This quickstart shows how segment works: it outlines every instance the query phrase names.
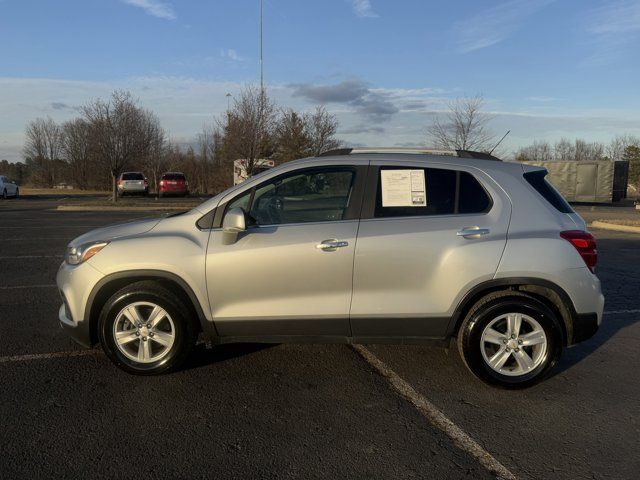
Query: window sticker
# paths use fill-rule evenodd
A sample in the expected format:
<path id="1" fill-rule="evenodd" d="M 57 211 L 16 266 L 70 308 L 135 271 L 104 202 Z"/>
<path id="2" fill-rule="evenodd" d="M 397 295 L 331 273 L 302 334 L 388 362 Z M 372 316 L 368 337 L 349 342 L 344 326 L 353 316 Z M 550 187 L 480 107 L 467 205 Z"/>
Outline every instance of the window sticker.
<path id="1" fill-rule="evenodd" d="M 427 204 L 424 169 L 407 169 L 405 170 L 381 170 L 382 207 L 425 207 Z"/>

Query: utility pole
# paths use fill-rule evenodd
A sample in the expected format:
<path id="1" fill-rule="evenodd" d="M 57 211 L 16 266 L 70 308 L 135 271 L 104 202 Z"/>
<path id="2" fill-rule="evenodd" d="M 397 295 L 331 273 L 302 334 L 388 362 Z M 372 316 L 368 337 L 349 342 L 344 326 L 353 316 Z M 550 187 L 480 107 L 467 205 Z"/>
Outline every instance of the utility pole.
<path id="1" fill-rule="evenodd" d="M 260 66 L 260 87 L 261 95 L 264 95 L 264 88 L 263 65 L 263 0 L 260 0 L 260 23 L 259 32 L 260 38 L 259 42 Z"/>

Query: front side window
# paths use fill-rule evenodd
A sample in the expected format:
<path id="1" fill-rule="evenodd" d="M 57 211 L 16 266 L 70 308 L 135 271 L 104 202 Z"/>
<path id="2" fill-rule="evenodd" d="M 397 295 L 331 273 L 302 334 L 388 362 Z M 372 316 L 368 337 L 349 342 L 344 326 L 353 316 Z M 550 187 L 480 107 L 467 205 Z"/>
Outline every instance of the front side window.
<path id="1" fill-rule="evenodd" d="M 298 223 L 334 221 L 343 220 L 349 205 L 355 175 L 353 170 L 347 169 L 334 170 L 325 169 L 321 170 L 311 170 L 291 173 L 266 182 L 245 193 L 231 202 L 227 208 L 240 207 L 248 211 L 250 224 L 258 225 L 273 225 Z"/>
<path id="2" fill-rule="evenodd" d="M 491 206 L 491 200 L 486 191 L 474 176 L 467 172 L 435 168 L 389 167 L 382 167 L 379 172 L 375 210 L 375 217 L 383 217 L 426 216 L 483 213 L 489 210 Z M 398 172 L 394 179 L 388 180 L 391 172 Z"/>

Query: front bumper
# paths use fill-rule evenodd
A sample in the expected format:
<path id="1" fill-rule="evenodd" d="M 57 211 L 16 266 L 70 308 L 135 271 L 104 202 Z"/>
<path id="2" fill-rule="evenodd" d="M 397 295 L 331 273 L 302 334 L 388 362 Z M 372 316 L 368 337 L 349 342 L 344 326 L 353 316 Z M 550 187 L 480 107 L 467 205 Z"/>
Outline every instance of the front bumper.
<path id="1" fill-rule="evenodd" d="M 93 288 L 104 275 L 86 262 L 79 265 L 73 266 L 63 262 L 57 273 L 56 282 L 63 301 L 58 313 L 60 327 L 75 341 L 86 347 L 90 347 L 92 343 L 89 318 L 88 312 L 85 311 L 89 296 Z"/>

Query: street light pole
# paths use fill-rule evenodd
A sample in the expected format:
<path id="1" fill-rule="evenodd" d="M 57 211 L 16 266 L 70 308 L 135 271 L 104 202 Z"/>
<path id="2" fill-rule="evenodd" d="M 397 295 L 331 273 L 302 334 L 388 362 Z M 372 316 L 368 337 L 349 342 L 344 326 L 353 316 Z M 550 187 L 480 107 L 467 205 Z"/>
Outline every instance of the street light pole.
<path id="1" fill-rule="evenodd" d="M 261 95 L 265 94 L 264 93 L 263 64 L 263 0 L 260 0 L 260 25 L 259 29 L 260 39 L 259 43 L 260 57 L 260 85 Z"/>

